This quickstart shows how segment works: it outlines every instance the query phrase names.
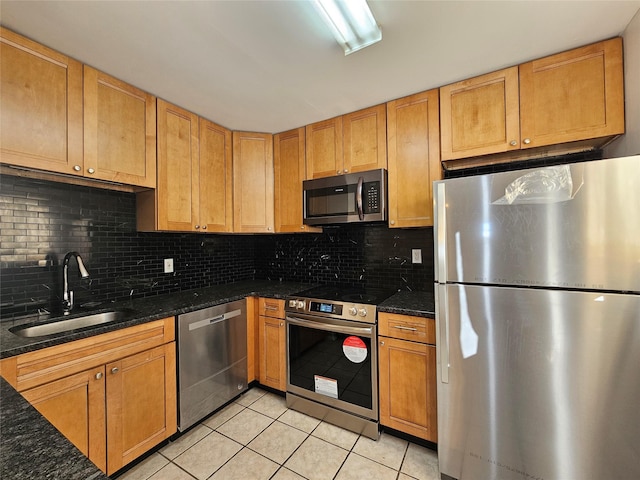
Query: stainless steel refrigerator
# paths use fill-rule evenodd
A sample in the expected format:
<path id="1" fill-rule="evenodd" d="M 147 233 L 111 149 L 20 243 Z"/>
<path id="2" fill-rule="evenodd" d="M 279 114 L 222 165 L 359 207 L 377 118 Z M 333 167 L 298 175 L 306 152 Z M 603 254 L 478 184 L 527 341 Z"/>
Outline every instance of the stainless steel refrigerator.
<path id="1" fill-rule="evenodd" d="M 625 480 L 640 479 L 640 156 L 635 156 L 440 181 L 434 183 L 436 219 L 435 227 L 437 339 L 438 453 L 441 476 L 465 480 Z"/>

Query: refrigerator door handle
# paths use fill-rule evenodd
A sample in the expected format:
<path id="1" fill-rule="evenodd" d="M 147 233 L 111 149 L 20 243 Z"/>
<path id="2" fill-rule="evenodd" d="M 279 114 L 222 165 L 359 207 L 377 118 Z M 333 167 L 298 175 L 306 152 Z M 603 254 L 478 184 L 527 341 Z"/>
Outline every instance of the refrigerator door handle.
<path id="1" fill-rule="evenodd" d="M 447 264 L 446 235 L 447 221 L 446 214 L 445 191 L 445 184 L 437 181 L 434 185 L 436 189 L 435 195 L 436 203 L 435 208 L 436 212 L 435 219 L 434 236 L 436 257 L 436 281 L 442 283 L 446 283 L 447 279 Z"/>
<path id="2" fill-rule="evenodd" d="M 449 314 L 448 310 L 447 285 L 438 285 L 436 302 L 437 310 L 438 332 L 437 344 L 439 348 L 440 374 L 441 383 L 449 383 Z"/>

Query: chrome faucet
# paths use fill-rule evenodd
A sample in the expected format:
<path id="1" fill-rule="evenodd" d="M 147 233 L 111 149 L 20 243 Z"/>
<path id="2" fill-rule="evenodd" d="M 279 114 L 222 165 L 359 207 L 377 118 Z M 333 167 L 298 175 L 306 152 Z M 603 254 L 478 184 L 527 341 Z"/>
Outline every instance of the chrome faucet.
<path id="1" fill-rule="evenodd" d="M 74 307 L 73 291 L 69 290 L 68 275 L 68 265 L 71 257 L 75 257 L 78 265 L 79 275 L 83 278 L 88 278 L 89 274 L 80 255 L 76 252 L 69 252 L 64 256 L 63 267 L 63 293 L 62 306 L 64 315 L 68 315 Z"/>

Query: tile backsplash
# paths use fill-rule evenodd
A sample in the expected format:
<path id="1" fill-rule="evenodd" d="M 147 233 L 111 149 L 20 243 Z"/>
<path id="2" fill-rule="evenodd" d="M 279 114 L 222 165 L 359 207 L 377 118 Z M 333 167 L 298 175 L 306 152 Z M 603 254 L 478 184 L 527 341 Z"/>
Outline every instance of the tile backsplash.
<path id="1" fill-rule="evenodd" d="M 83 258 L 90 274 L 90 279 L 80 279 L 74 259 L 70 261 L 69 276 L 76 303 L 119 301 L 127 298 L 148 296 L 250 279 L 267 279 L 308 283 L 337 283 L 399 289 L 423 290 L 433 288 L 433 248 L 432 229 L 391 229 L 379 224 L 330 227 L 320 234 L 252 235 L 228 235 L 184 233 L 139 233 L 135 227 L 135 194 L 3 175 L 0 180 L 0 310 L 3 316 L 30 313 L 59 306 L 62 287 L 62 262 L 66 251 L 77 251 Z M 411 251 L 414 247 L 422 250 L 423 264 L 411 264 Z M 175 273 L 163 273 L 163 258 L 173 258 Z"/>

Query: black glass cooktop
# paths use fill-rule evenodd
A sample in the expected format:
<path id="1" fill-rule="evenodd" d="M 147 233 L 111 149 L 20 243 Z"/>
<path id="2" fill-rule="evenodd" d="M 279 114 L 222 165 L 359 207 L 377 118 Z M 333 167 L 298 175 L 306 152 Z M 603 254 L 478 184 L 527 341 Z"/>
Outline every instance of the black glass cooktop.
<path id="1" fill-rule="evenodd" d="M 332 301 L 338 301 L 354 303 L 377 305 L 395 293 L 395 291 L 366 287 L 360 287 L 336 285 L 323 285 L 296 293 L 294 297 L 304 297 Z"/>

